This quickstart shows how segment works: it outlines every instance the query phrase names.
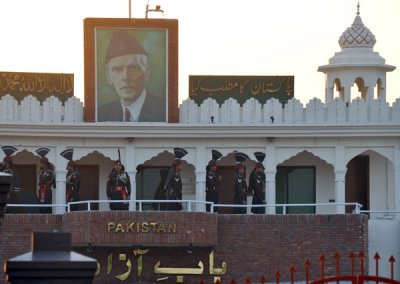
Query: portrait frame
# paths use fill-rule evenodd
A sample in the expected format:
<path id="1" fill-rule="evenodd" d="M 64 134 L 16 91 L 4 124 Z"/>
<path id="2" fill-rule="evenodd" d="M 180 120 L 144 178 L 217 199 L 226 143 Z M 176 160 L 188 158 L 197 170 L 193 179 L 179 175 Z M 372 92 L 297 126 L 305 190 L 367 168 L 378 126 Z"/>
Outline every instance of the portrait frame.
<path id="1" fill-rule="evenodd" d="M 150 93 L 156 93 L 159 99 L 164 100 L 166 118 L 161 120 L 151 121 L 152 122 L 167 122 L 171 123 L 178 122 L 179 118 L 178 113 L 178 21 L 173 19 L 134 19 L 86 18 L 84 22 L 84 77 L 85 87 L 84 118 L 85 122 L 100 122 L 98 114 L 100 107 L 113 100 L 117 100 L 118 97 L 110 85 L 106 80 L 105 71 L 105 55 L 112 33 L 118 31 L 125 31 L 134 36 L 146 51 L 150 67 L 150 73 L 147 84 Z M 148 122 L 139 120 L 137 123 Z M 107 120 L 101 119 L 101 121 L 109 121 Z"/>

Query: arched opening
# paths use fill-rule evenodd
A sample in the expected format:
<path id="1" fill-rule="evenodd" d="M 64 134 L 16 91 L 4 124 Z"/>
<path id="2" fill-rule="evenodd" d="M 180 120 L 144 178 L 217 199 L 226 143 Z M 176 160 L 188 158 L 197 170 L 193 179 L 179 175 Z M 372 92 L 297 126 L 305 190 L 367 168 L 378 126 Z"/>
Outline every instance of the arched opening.
<path id="1" fill-rule="evenodd" d="M 342 85 L 341 87 L 341 83 L 339 78 L 336 78 L 333 83 L 333 99 L 339 98 L 338 99 L 344 100 L 344 89 Z"/>
<path id="2" fill-rule="evenodd" d="M 375 86 L 374 87 L 374 98 L 377 99 L 381 97 L 382 91 L 382 83 L 381 79 L 378 79 Z"/>
<path id="3" fill-rule="evenodd" d="M 388 159 L 382 155 L 374 151 L 369 150 L 361 153 L 354 157 L 348 162 L 345 181 L 346 202 L 357 202 L 363 205 L 362 210 L 394 210 L 395 206 L 394 199 L 395 194 L 394 185 L 394 174 L 393 163 Z M 394 216 L 390 214 L 375 213 L 370 215 L 371 218 L 394 218 Z"/>
<path id="4" fill-rule="evenodd" d="M 234 152 L 232 152 L 222 157 L 222 158 L 217 161 L 217 173 L 221 176 L 221 180 L 218 189 L 218 204 L 234 204 L 234 189 L 236 180 L 235 177 L 235 168 L 236 162 Z M 247 160 L 243 162 L 245 173 L 244 171 L 244 176 L 248 185 L 248 181 L 250 173 L 253 169 L 256 161 L 251 160 Z M 227 207 L 222 207 L 218 208 L 218 214 L 229 214 L 233 213 L 233 208 Z M 252 196 L 248 194 L 247 200 L 247 204 L 251 204 L 252 200 Z M 250 214 L 250 209 L 246 212 Z"/>
<path id="5" fill-rule="evenodd" d="M 80 177 L 80 201 L 91 200 L 107 200 L 106 190 L 107 178 L 113 167 L 113 163 L 114 163 L 111 159 L 96 151 L 94 151 L 76 161 Z M 102 211 L 109 210 L 109 204 L 103 203 L 100 204 L 94 203 L 91 206 L 91 210 L 96 210 L 100 209 Z M 80 207 L 81 210 L 87 210 L 87 206 L 82 204 Z"/>
<path id="6" fill-rule="evenodd" d="M 303 151 L 281 163 L 277 165 L 276 184 L 276 204 L 307 204 L 335 202 L 335 182 L 333 166 L 329 164 L 324 160 L 307 151 Z M 335 206 L 302 206 L 300 207 L 288 207 L 285 213 L 294 214 L 308 214 L 312 213 L 323 214 L 335 212 Z M 278 214 L 283 212 L 282 207 L 276 209 Z"/>
<path id="7" fill-rule="evenodd" d="M 10 204 L 38 204 L 39 202 L 37 194 L 38 174 L 38 166 L 40 158 L 27 150 L 23 150 L 12 156 L 13 161 L 14 175 L 14 183 L 19 184 L 19 190 L 11 191 L 8 202 Z M 8 207 L 7 210 L 8 213 L 39 213 L 39 208 L 31 207 Z"/>
<path id="8" fill-rule="evenodd" d="M 363 78 L 359 77 L 357 77 L 354 82 L 353 86 L 351 88 L 351 97 L 350 95 L 351 100 L 355 99 L 360 97 L 361 98 L 365 100 L 367 99 L 367 88 L 365 87 L 365 83 Z"/>
<path id="9" fill-rule="evenodd" d="M 169 152 L 165 151 L 137 166 L 136 181 L 136 199 L 141 200 L 164 200 L 164 191 L 165 181 L 167 177 L 168 171 L 174 159 L 174 155 Z M 183 157 L 182 162 L 181 181 L 182 179 L 182 200 L 195 200 L 195 177 L 194 166 L 186 162 Z M 160 210 L 163 208 L 162 204 L 154 202 L 143 204 L 143 210 Z M 185 208 L 185 204 L 182 204 Z"/>

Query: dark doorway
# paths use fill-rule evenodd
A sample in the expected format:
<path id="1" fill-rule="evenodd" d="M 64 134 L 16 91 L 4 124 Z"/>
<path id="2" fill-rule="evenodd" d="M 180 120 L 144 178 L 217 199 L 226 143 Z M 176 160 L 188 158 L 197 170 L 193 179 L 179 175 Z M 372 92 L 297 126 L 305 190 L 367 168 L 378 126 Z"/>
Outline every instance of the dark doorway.
<path id="1" fill-rule="evenodd" d="M 276 183 L 276 204 L 300 204 L 315 203 L 316 188 L 315 183 L 315 167 L 311 166 L 277 166 Z M 285 210 L 287 214 L 310 214 L 315 213 L 315 206 L 297 206 L 295 207 L 289 207 Z M 279 215 L 283 213 L 283 208 L 278 206 L 276 211 Z"/>
<path id="2" fill-rule="evenodd" d="M 78 165 L 78 170 L 80 174 L 80 201 L 89 200 L 99 200 L 99 165 Z M 98 210 L 99 207 L 98 203 L 92 203 L 90 210 Z M 81 210 L 87 210 L 87 205 L 83 204 L 80 207 Z"/>
<path id="3" fill-rule="evenodd" d="M 141 166 L 137 168 L 136 181 L 136 198 L 139 200 L 164 200 L 164 190 L 165 180 L 167 177 L 169 167 L 147 167 Z M 164 208 L 163 204 L 155 203 L 149 203 L 147 204 L 143 204 L 143 210 L 161 210 Z"/>
<path id="4" fill-rule="evenodd" d="M 21 189 L 20 190 L 24 192 L 36 192 L 37 190 L 37 172 L 36 165 L 34 164 L 32 165 L 14 165 L 15 170 L 17 177 L 19 180 Z"/>
<path id="5" fill-rule="evenodd" d="M 357 202 L 363 205 L 362 210 L 369 210 L 370 207 L 369 202 L 369 156 L 357 156 L 351 160 L 347 165 L 347 170 L 345 180 L 345 203 L 353 202 Z M 352 213 L 353 208 L 347 206 L 346 213 Z"/>
<path id="6" fill-rule="evenodd" d="M 234 191 L 235 181 L 235 170 L 233 166 L 218 166 L 218 172 L 222 177 L 219 188 L 219 203 L 222 204 L 233 204 Z M 233 210 L 233 208 L 227 207 L 222 207 L 218 208 L 218 213 L 221 214 L 232 214 Z M 245 178 L 246 176 L 246 167 L 245 169 Z"/>
<path id="7" fill-rule="evenodd" d="M 11 191 L 8 202 L 10 204 L 38 204 L 39 202 L 37 195 L 37 169 L 35 164 L 31 164 L 29 165 L 26 164 L 22 165 L 14 165 L 15 183 L 19 184 L 20 190 L 15 191 Z M 34 213 L 39 213 L 39 207 L 7 207 L 7 213 L 19 213 L 23 214 Z"/>

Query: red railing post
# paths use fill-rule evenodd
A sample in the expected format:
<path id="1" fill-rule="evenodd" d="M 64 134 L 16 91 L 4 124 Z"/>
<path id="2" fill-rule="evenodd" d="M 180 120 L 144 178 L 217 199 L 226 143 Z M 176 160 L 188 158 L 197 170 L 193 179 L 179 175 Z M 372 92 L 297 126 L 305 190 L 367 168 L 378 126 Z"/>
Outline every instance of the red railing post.
<path id="1" fill-rule="evenodd" d="M 204 280 L 200 280 L 199 284 L 205 284 L 205 281 Z"/>
<path id="2" fill-rule="evenodd" d="M 280 283 L 280 279 L 281 275 L 279 271 L 277 271 L 275 275 L 276 280 L 276 284 L 279 284 Z"/>
<path id="3" fill-rule="evenodd" d="M 379 261 L 380 257 L 378 253 L 377 252 L 374 256 L 376 267 L 376 277 L 379 277 Z M 378 284 L 378 281 L 376 281 L 376 284 Z"/>
<path id="4" fill-rule="evenodd" d="M 219 279 L 214 283 L 217 284 L 221 284 L 221 281 Z"/>
<path id="5" fill-rule="evenodd" d="M 359 253 L 360 267 L 360 274 L 363 275 L 364 275 L 364 260 L 363 260 L 365 257 L 364 253 L 362 251 Z"/>
<path id="6" fill-rule="evenodd" d="M 291 275 L 291 284 L 294 284 L 294 274 L 296 271 L 296 270 L 295 266 L 291 266 L 289 270 L 289 271 Z"/>
<path id="7" fill-rule="evenodd" d="M 247 277 L 245 283 L 246 284 L 251 284 L 251 281 L 249 277 Z"/>
<path id="8" fill-rule="evenodd" d="M 394 262 L 396 261 L 394 257 L 393 256 L 392 254 L 391 257 L 389 259 L 390 264 L 391 268 L 390 266 L 391 274 L 391 280 L 394 280 Z"/>
<path id="9" fill-rule="evenodd" d="M 350 252 L 349 257 L 351 261 L 351 275 L 354 276 L 354 260 L 355 256 L 354 252 Z"/>
<path id="10" fill-rule="evenodd" d="M 321 267 L 321 279 L 324 279 L 324 267 L 325 257 L 322 253 L 320 257 Z"/>
<path id="11" fill-rule="evenodd" d="M 266 282 L 266 278 L 265 278 L 264 274 L 262 274 L 260 279 L 260 283 L 263 284 Z"/>
<path id="12" fill-rule="evenodd" d="M 230 283 L 231 284 L 237 284 L 235 280 L 236 279 L 232 279 Z"/>
<path id="13" fill-rule="evenodd" d="M 340 264 L 339 266 L 340 255 L 337 251 L 334 256 L 336 264 L 336 276 L 339 276 L 340 272 L 340 268 L 339 270 Z"/>
<path id="14" fill-rule="evenodd" d="M 304 266 L 305 264 L 306 279 L 306 284 L 309 284 L 309 274 L 310 262 L 308 258 L 305 260 Z"/>

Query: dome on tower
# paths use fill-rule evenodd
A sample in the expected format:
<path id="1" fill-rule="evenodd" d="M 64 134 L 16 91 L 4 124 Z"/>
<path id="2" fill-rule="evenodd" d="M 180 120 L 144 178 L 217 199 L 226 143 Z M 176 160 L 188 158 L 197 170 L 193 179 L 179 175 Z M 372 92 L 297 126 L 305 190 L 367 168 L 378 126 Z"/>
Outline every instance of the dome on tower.
<path id="1" fill-rule="evenodd" d="M 357 14 L 352 25 L 343 32 L 338 41 L 341 48 L 358 47 L 367 47 L 371 48 L 375 45 L 376 41 L 375 37 L 369 29 L 364 25 L 360 16 L 359 7 L 359 3 L 357 6 Z"/>

